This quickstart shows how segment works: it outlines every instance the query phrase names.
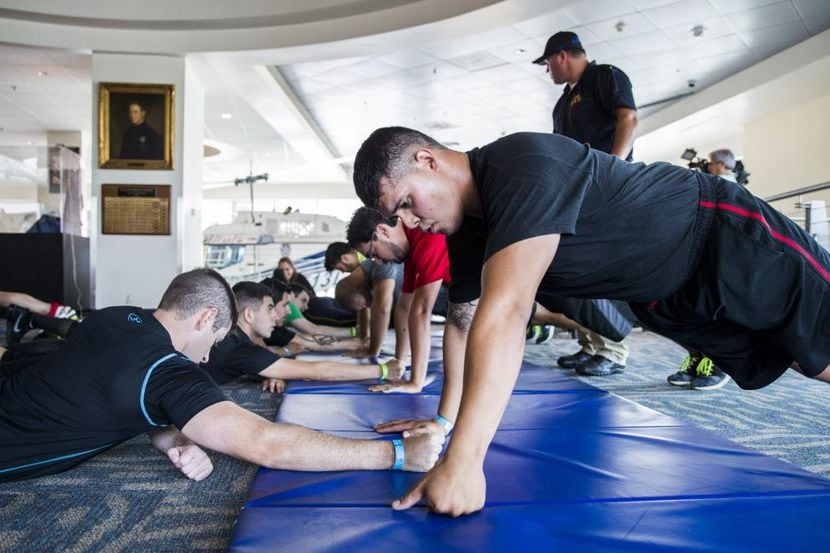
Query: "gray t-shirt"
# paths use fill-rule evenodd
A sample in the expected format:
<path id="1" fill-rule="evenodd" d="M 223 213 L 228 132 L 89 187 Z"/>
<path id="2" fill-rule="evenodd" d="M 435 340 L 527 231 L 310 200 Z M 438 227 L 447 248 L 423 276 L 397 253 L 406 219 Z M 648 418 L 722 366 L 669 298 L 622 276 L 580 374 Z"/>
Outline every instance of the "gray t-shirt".
<path id="1" fill-rule="evenodd" d="M 366 277 L 368 285 L 370 290 L 374 289 L 374 285 L 385 279 L 395 279 L 395 286 L 393 298 L 393 308 L 396 304 L 400 295 L 403 281 L 403 265 L 399 264 L 387 263 L 379 264 L 367 259 L 360 264 Z"/>

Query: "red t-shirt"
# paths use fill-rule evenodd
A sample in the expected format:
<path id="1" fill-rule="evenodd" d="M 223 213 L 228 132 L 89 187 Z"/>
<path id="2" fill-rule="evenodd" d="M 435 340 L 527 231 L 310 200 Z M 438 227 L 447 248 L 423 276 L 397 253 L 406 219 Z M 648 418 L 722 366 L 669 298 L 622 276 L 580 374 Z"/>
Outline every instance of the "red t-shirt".
<path id="1" fill-rule="evenodd" d="M 412 293 L 419 288 L 436 281 L 441 280 L 446 287 L 451 281 L 449 259 L 445 235 L 427 233 L 417 229 L 410 229 L 404 225 L 404 230 L 410 245 L 410 251 L 404 261 L 404 278 L 402 286 L 402 293 Z"/>

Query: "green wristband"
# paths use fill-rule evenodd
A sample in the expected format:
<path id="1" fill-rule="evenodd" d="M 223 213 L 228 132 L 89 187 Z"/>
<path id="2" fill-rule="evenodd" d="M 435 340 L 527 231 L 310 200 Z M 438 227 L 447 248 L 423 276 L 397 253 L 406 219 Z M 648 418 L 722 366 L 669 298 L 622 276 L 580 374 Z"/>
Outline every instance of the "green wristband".
<path id="1" fill-rule="evenodd" d="M 350 335 L 351 337 L 355 337 L 358 335 L 358 331 L 357 327 L 351 327 L 350 330 Z"/>
<path id="2" fill-rule="evenodd" d="M 388 364 L 386 363 L 380 363 L 381 374 L 380 379 L 383 380 L 387 380 L 388 376 Z"/>

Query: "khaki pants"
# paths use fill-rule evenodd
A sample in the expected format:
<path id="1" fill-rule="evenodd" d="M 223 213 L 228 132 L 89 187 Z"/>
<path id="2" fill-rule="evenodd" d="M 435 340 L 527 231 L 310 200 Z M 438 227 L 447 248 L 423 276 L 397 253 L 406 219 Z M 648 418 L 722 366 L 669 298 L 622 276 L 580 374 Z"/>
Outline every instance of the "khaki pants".
<path id="1" fill-rule="evenodd" d="M 590 355 L 599 355 L 611 360 L 616 363 L 625 366 L 629 352 L 629 348 L 623 341 L 617 342 L 611 340 L 591 331 L 584 327 L 577 328 L 578 340 L 583 352 Z"/>

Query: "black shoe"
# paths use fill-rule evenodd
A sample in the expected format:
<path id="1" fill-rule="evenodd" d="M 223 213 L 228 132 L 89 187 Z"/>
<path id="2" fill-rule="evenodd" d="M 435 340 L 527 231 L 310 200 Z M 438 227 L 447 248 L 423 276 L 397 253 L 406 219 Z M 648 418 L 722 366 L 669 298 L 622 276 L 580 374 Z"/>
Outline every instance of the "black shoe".
<path id="1" fill-rule="evenodd" d="M 32 329 L 31 325 L 33 314 L 32 312 L 16 305 L 11 305 L 8 310 L 6 328 L 6 339 L 8 344 L 14 344 L 19 343 L 21 339 L 28 331 Z"/>
<path id="2" fill-rule="evenodd" d="M 576 372 L 581 375 L 586 376 L 606 376 L 618 373 L 623 372 L 625 368 L 624 366 L 616 363 L 610 359 L 598 355 L 594 355 L 587 361 L 576 367 Z"/>
<path id="3" fill-rule="evenodd" d="M 689 354 L 684 360 L 676 373 L 674 373 L 667 378 L 668 383 L 675 386 L 680 386 L 689 387 L 692 381 L 696 376 L 696 369 L 701 360 L 700 354 Z"/>
<path id="4" fill-rule="evenodd" d="M 558 366 L 565 369 L 573 369 L 589 360 L 592 356 L 582 351 L 580 351 L 574 354 L 561 357 L 557 360 Z"/>
<path id="5" fill-rule="evenodd" d="M 731 379 L 731 377 L 714 364 L 708 357 L 704 357 L 697 367 L 696 376 L 691 382 L 690 388 L 697 390 L 716 390 L 726 385 Z"/>

